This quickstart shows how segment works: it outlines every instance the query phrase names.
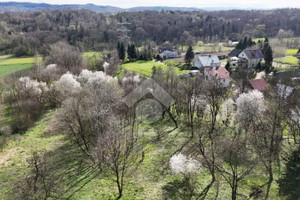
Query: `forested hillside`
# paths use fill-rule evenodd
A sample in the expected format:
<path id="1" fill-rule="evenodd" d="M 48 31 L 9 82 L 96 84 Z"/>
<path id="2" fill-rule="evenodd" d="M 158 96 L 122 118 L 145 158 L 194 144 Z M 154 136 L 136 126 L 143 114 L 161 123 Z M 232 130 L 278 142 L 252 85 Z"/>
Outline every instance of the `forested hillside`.
<path id="1" fill-rule="evenodd" d="M 279 10 L 259 11 L 244 11 L 238 10 L 211 12 L 199 11 L 191 12 L 169 11 L 156 11 L 124 12 L 113 15 L 106 15 L 84 10 L 62 10 L 48 11 L 26 12 L 12 12 L 0 13 L 0 52 L 5 53 L 13 53 L 23 55 L 32 55 L 37 52 L 44 53 L 47 49 L 48 45 L 63 39 L 83 50 L 99 50 L 115 48 L 118 38 L 121 34 L 120 29 L 120 22 L 126 22 L 131 23 L 126 26 L 130 31 L 129 34 L 133 42 L 140 46 L 152 42 L 160 44 L 167 42 L 176 46 L 181 45 L 188 45 L 200 40 L 205 42 L 224 41 L 231 39 L 238 40 L 244 36 L 256 38 L 276 36 L 280 29 L 290 32 L 292 36 L 300 36 L 300 9 L 277 9 Z"/>

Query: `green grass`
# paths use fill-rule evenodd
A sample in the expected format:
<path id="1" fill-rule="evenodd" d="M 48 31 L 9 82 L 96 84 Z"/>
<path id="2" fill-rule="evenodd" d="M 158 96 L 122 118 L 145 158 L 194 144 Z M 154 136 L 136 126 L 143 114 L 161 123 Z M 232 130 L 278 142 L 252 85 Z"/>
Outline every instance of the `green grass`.
<path id="1" fill-rule="evenodd" d="M 201 52 L 205 52 L 218 53 L 219 51 L 218 45 L 220 44 L 206 44 L 203 46 L 193 46 L 193 50 L 196 51 Z M 223 47 L 221 48 L 221 52 L 230 51 L 234 49 L 233 47 L 228 47 L 223 44 Z M 181 46 L 177 49 L 181 51 L 186 51 L 188 47 L 189 46 Z M 214 45 L 217 47 L 213 48 L 213 46 Z"/>
<path id="2" fill-rule="evenodd" d="M 287 49 L 286 52 L 286 54 L 290 55 L 294 55 L 297 54 L 298 50 L 299 49 Z"/>
<path id="3" fill-rule="evenodd" d="M 16 71 L 25 70 L 31 68 L 33 63 L 35 63 L 35 59 L 34 57 L 18 58 L 13 57 L 13 55 L 3 55 L 5 56 L 0 56 L 0 76 L 2 76 L 2 77 L 12 72 Z"/>
<path id="4" fill-rule="evenodd" d="M 84 52 L 82 55 L 83 58 L 90 58 L 96 55 L 97 57 L 97 55 L 101 55 L 101 52 L 92 51 L 90 52 Z"/>
<path id="5" fill-rule="evenodd" d="M 12 199 L 13 184 L 21 180 L 29 170 L 26 160 L 28 159 L 33 151 L 42 151 L 46 152 L 47 158 L 51 160 L 55 167 L 53 168 L 55 175 L 61 175 L 62 179 L 57 183 L 62 191 L 61 199 L 79 200 L 84 199 L 103 199 L 112 200 L 116 198 L 117 194 L 117 189 L 115 183 L 103 173 L 96 176 L 90 166 L 86 168 L 86 164 L 78 161 L 83 155 L 66 140 L 64 134 L 50 134 L 47 128 L 54 113 L 50 111 L 44 118 L 37 122 L 35 127 L 31 129 L 23 136 L 14 136 L 6 145 L 3 152 L 0 152 L 0 199 Z M 181 129 L 187 125 L 180 123 L 180 128 L 169 132 L 168 131 L 174 127 L 167 119 L 162 122 L 162 127 L 164 131 L 168 132 L 167 136 L 163 137 L 158 141 L 153 140 L 156 136 L 155 130 L 153 125 L 148 125 L 140 124 L 139 128 L 142 135 L 142 139 L 145 143 L 145 160 L 135 172 L 133 175 L 125 180 L 125 187 L 123 200 L 140 200 L 144 199 L 151 200 L 163 199 L 163 187 L 184 178 L 180 175 L 171 174 L 168 168 L 168 160 L 170 155 L 185 141 L 188 133 Z M 250 193 L 249 189 L 251 185 L 261 185 L 267 181 L 266 177 L 261 176 L 262 172 L 258 168 L 252 176 L 249 176 L 240 183 L 244 185 L 239 190 L 238 192 L 246 195 Z M 206 169 L 196 177 L 198 181 L 196 191 L 199 192 L 210 182 L 210 175 Z M 230 198 L 230 189 L 223 179 L 221 179 L 220 190 L 225 200 Z M 271 189 L 270 199 L 280 199 L 277 195 L 278 188 L 275 180 Z M 212 188 L 208 195 L 207 199 L 213 199 L 215 188 Z M 170 192 L 174 194 L 182 192 L 174 187 Z M 83 170 L 78 169 L 82 164 Z"/>
<path id="6" fill-rule="evenodd" d="M 123 69 L 127 69 L 125 70 L 136 72 L 140 74 L 148 76 L 151 75 L 153 66 L 158 67 L 156 68 L 160 67 L 164 70 L 167 70 L 168 68 L 168 66 L 163 63 L 151 61 L 134 61 L 136 62 L 131 62 L 125 63 L 122 65 Z M 178 68 L 175 68 L 176 75 L 177 74 L 179 75 L 182 74 L 190 72 L 187 70 L 182 70 Z"/>
<path id="7" fill-rule="evenodd" d="M 279 58 L 275 59 L 276 62 L 284 64 L 295 65 L 299 65 L 298 63 L 298 59 L 296 57 L 292 56 L 285 56 L 287 57 Z"/>
<path id="8" fill-rule="evenodd" d="M 62 139 L 65 136 L 61 135 L 55 135 L 47 136 L 45 135 L 48 123 L 53 113 L 49 112 L 43 119 L 36 123 L 36 126 L 23 135 L 17 135 L 11 136 L 10 140 L 4 147 L 4 151 L 0 153 L 0 199 L 9 199 L 8 197 L 12 195 L 12 187 L 15 182 L 24 176 L 28 171 L 27 159 L 30 157 L 32 152 L 37 151 L 49 151 L 63 144 Z"/>

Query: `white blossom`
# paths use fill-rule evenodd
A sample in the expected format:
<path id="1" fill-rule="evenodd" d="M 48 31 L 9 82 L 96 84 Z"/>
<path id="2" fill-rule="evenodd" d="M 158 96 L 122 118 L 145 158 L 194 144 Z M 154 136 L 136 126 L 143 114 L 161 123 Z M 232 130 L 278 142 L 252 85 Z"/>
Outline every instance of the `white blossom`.
<path id="1" fill-rule="evenodd" d="M 57 85 L 56 85 L 59 91 L 63 94 L 68 95 L 73 93 L 79 89 L 80 89 L 81 85 L 80 84 L 76 79 L 76 77 L 68 72 L 68 73 L 65 74 L 61 76 L 61 78 L 57 81 Z"/>
<path id="2" fill-rule="evenodd" d="M 48 85 L 44 82 L 39 82 L 36 80 L 32 80 L 31 78 L 27 77 L 21 77 L 19 80 L 20 85 L 19 86 L 23 91 L 24 92 L 33 95 L 38 96 L 42 95 L 43 92 L 46 92 L 50 89 L 46 86 Z"/>
<path id="3" fill-rule="evenodd" d="M 222 107 L 221 120 L 223 120 L 223 121 L 228 119 L 233 115 L 234 111 L 234 106 L 235 102 L 231 99 L 226 99 L 228 100 L 225 100 Z"/>
<path id="4" fill-rule="evenodd" d="M 262 115 L 265 110 L 265 103 L 263 94 L 260 91 L 254 90 L 247 93 L 244 93 L 239 96 L 236 101 L 237 109 L 236 118 L 240 123 L 242 126 L 248 123 L 249 120 L 254 120 L 262 116 Z"/>
<path id="5" fill-rule="evenodd" d="M 277 95 L 278 95 L 282 98 L 286 98 L 290 96 L 292 93 L 294 89 L 292 87 L 281 84 L 277 84 L 276 86 L 278 87 L 276 89 L 278 90 L 276 91 Z"/>
<path id="6" fill-rule="evenodd" d="M 105 62 L 104 61 L 103 67 L 105 72 L 106 72 L 110 65 L 109 63 Z"/>
<path id="7" fill-rule="evenodd" d="M 123 84 L 132 83 L 136 84 L 140 83 L 141 80 L 140 79 L 139 75 L 133 75 L 135 76 L 124 77 L 122 81 L 123 81 Z"/>
<path id="8" fill-rule="evenodd" d="M 186 156 L 180 153 L 179 154 L 172 156 L 169 163 L 170 164 L 170 168 L 173 173 L 176 174 L 182 173 L 183 174 L 192 173 L 196 173 L 201 171 L 201 165 L 198 161 L 194 159 L 189 156 Z"/>
<path id="9" fill-rule="evenodd" d="M 51 64 L 47 66 L 44 70 L 44 72 L 51 72 L 49 73 L 54 72 L 57 70 L 57 64 Z"/>
<path id="10" fill-rule="evenodd" d="M 82 70 L 82 71 L 78 77 L 78 81 L 81 83 L 91 85 L 96 85 L 104 83 L 117 83 L 117 78 L 115 78 L 111 76 L 105 74 L 104 72 L 100 71 L 93 72 L 85 69 L 86 70 Z"/>

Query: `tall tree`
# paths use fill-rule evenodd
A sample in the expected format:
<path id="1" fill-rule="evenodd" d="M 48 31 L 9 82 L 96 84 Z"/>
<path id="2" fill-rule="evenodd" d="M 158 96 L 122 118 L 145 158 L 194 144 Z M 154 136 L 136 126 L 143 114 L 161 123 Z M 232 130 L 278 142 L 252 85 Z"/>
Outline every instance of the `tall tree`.
<path id="1" fill-rule="evenodd" d="M 291 156 L 287 159 L 286 169 L 284 174 L 279 180 L 279 188 L 280 194 L 286 196 L 288 200 L 293 200 L 300 199 L 300 189 L 299 191 L 300 185 L 300 180 L 299 182 L 300 176 L 300 145 L 297 150 L 293 152 Z"/>
<path id="2" fill-rule="evenodd" d="M 265 51 L 265 56 L 264 54 L 265 58 L 265 61 L 266 65 L 270 67 L 272 66 L 273 58 L 273 51 L 270 45 L 267 45 Z"/>
<path id="3" fill-rule="evenodd" d="M 127 52 L 129 60 L 130 59 L 131 60 L 135 60 L 137 57 L 137 53 L 136 49 L 135 44 L 128 44 Z"/>
<path id="4" fill-rule="evenodd" d="M 186 64 L 190 66 L 192 61 L 194 58 L 194 54 L 192 46 L 189 46 L 186 53 L 185 58 L 185 60 Z"/>
<path id="5" fill-rule="evenodd" d="M 118 55 L 120 60 L 124 60 L 125 59 L 125 55 L 126 54 L 125 50 L 126 52 L 124 42 L 120 41 L 118 41 L 117 47 Z"/>

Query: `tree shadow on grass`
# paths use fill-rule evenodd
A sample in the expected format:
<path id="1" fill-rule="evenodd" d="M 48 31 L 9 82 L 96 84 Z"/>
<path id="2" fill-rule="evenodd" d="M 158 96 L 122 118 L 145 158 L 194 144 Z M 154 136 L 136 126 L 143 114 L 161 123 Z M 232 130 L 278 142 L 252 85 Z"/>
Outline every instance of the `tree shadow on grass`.
<path id="1" fill-rule="evenodd" d="M 60 146 L 54 150 L 46 152 L 44 155 L 49 160 L 50 166 L 49 165 L 50 170 L 50 174 L 55 177 L 60 188 L 57 195 L 59 199 L 69 199 L 75 194 L 79 191 L 87 184 L 99 175 L 100 171 L 98 167 L 92 163 L 86 155 L 82 153 L 76 145 L 71 143 L 67 140 L 65 144 Z"/>

